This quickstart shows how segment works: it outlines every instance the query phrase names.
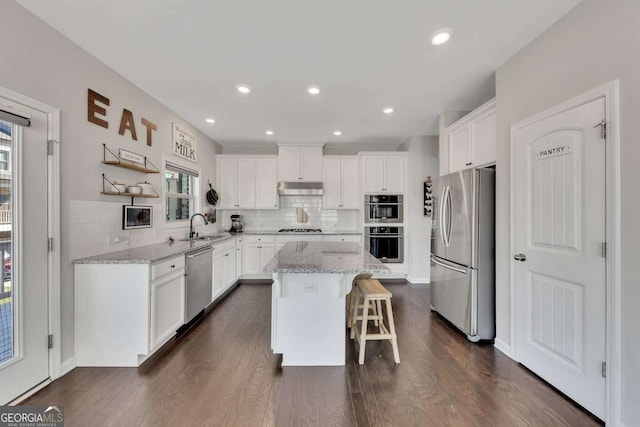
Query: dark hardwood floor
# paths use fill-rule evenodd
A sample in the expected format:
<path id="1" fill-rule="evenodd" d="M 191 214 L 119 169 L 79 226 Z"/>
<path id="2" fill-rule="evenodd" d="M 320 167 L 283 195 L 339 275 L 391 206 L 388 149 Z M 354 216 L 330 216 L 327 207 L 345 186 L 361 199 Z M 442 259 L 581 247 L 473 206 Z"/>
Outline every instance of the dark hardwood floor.
<path id="1" fill-rule="evenodd" d="M 347 365 L 343 367 L 279 367 L 279 358 L 270 351 L 270 285 L 243 284 L 211 312 L 204 321 L 160 357 L 139 368 L 77 368 L 25 401 L 29 405 L 64 405 L 66 426 L 361 426 L 592 426 L 600 423 L 520 366 L 489 345 L 471 345 L 429 310 L 428 287 L 403 284 L 384 284 L 392 292 L 401 362 L 394 366 L 390 343 L 386 342 L 368 342 L 365 365 L 359 366 L 353 342 L 348 343 Z"/>

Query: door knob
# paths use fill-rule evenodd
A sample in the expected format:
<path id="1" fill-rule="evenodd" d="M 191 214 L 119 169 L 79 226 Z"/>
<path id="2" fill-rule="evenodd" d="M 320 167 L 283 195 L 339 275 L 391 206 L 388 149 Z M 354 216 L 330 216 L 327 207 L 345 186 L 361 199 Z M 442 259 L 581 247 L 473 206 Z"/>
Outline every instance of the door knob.
<path id="1" fill-rule="evenodd" d="M 526 261 L 526 255 L 522 253 L 520 253 L 515 255 L 514 256 L 514 260 L 518 261 L 522 261 L 522 262 Z"/>

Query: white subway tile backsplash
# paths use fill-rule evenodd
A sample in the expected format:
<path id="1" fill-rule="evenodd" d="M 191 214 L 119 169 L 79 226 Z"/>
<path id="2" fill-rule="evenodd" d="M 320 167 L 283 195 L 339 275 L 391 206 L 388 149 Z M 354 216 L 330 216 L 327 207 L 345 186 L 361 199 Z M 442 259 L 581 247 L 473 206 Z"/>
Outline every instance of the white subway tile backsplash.
<path id="1" fill-rule="evenodd" d="M 70 202 L 70 249 L 71 259 L 89 256 L 166 241 L 171 236 L 177 239 L 187 237 L 189 224 L 179 227 L 165 228 L 163 218 L 164 212 L 161 204 L 153 205 L 154 227 L 150 229 L 136 230 L 122 230 L 122 202 L 80 201 L 75 200 Z M 246 230 L 271 230 L 283 228 L 315 228 L 345 230 L 355 230 L 358 226 L 359 211 L 322 210 L 322 197 L 280 197 L 280 210 L 259 210 L 217 211 L 217 224 L 203 226 L 199 220 L 194 227 L 195 231 L 202 234 L 215 233 L 225 225 L 230 225 L 230 215 L 236 213 L 242 214 Z M 308 216 L 308 223 L 299 223 L 295 208 L 302 208 Z M 108 243 L 112 237 L 120 237 L 122 241 L 115 243 Z M 209 208 L 203 208 L 203 212 Z"/>
<path id="2" fill-rule="evenodd" d="M 230 225 L 230 214 L 242 214 L 246 230 L 270 230 L 284 228 L 314 228 L 348 230 L 355 230 L 358 226 L 358 217 L 359 211 L 322 210 L 322 197 L 280 197 L 280 210 L 230 210 L 218 212 L 218 220 L 223 225 Z M 309 217 L 309 221 L 305 223 L 299 223 L 296 208 L 303 208 Z"/>
<path id="3" fill-rule="evenodd" d="M 79 201 L 73 199 L 70 203 L 70 254 L 72 259 L 101 254 L 166 241 L 171 236 L 178 239 L 188 236 L 188 223 L 184 226 L 173 228 L 164 228 L 163 213 L 162 205 L 153 205 L 153 219 L 154 227 L 150 229 L 132 230 L 122 230 L 122 202 Z M 218 229 L 218 224 L 202 225 L 195 226 L 195 230 L 200 233 L 216 233 Z M 121 237 L 123 241 L 109 244 L 110 237 Z"/>

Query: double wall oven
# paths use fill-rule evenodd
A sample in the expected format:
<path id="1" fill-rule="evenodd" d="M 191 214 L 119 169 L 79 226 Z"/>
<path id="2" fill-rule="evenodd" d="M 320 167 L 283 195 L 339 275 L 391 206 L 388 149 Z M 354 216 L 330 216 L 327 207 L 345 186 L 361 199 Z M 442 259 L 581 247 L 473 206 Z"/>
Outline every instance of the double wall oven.
<path id="1" fill-rule="evenodd" d="M 371 254 L 385 263 L 404 263 L 403 212 L 403 195 L 398 195 L 383 194 L 381 195 L 365 195 L 364 205 L 365 239 L 365 247 Z"/>
<path id="2" fill-rule="evenodd" d="M 378 259 L 385 263 L 402 263 L 404 260 L 404 239 L 402 226 L 365 226 L 365 249 Z"/>

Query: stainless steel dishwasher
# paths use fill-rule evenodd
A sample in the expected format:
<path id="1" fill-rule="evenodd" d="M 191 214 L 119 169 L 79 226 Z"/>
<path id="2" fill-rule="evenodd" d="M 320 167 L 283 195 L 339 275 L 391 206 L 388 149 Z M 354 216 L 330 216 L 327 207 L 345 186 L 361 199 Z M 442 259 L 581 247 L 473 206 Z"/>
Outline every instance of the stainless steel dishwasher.
<path id="1" fill-rule="evenodd" d="M 186 274 L 185 323 L 188 323 L 206 307 L 211 302 L 212 296 L 212 254 L 213 248 L 208 246 L 186 253 Z"/>

